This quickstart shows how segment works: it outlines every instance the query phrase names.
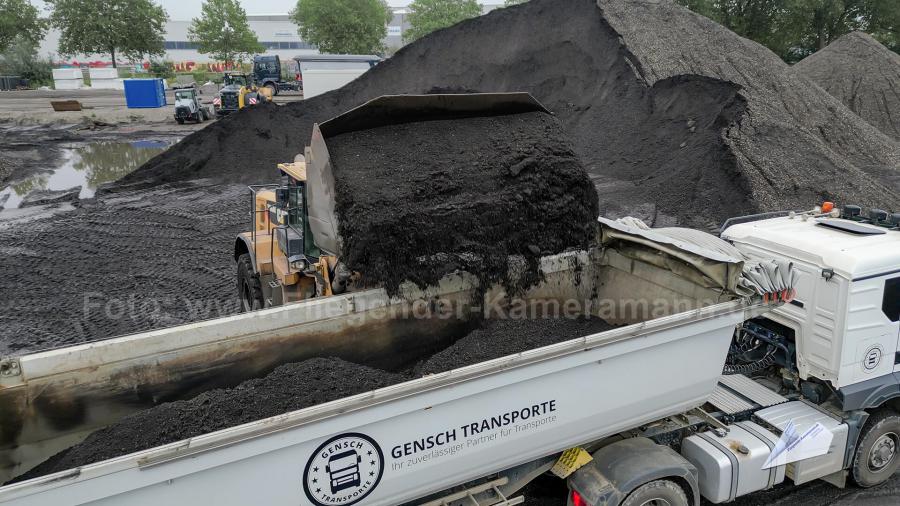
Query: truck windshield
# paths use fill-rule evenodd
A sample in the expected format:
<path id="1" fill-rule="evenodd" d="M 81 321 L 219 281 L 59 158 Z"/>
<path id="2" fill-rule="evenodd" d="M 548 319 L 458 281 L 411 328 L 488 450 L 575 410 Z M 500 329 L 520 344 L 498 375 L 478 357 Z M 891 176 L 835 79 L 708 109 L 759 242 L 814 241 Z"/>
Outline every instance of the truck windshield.
<path id="1" fill-rule="evenodd" d="M 192 97 L 192 93 L 189 91 L 180 90 L 175 92 L 175 96 L 176 100 L 182 99 L 186 100 L 190 100 Z"/>

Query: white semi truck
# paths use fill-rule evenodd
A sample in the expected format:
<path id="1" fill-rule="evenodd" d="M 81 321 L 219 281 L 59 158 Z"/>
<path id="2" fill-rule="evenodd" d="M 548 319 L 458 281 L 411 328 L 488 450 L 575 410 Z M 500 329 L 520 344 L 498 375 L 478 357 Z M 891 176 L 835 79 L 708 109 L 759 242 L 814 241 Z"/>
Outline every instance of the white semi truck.
<path id="1" fill-rule="evenodd" d="M 843 487 L 849 479 L 864 487 L 884 482 L 898 467 L 900 383 L 895 374 L 900 334 L 900 217 L 875 210 L 864 218 L 850 205 L 842 212 L 812 212 L 734 224 L 721 235 L 755 264 L 718 240 L 683 230 L 647 230 L 633 224 L 603 220 L 598 248 L 543 259 L 544 281 L 520 299 L 531 306 L 566 300 L 595 301 L 598 314 L 629 326 L 423 378 L 176 443 L 0 488 L 0 504 L 216 504 L 507 505 L 525 501 L 516 491 L 547 470 L 568 479 L 570 505 L 698 505 L 701 497 L 718 504 L 790 480 L 798 485 L 818 478 Z M 443 333 L 455 319 L 440 315 L 473 306 L 473 281 L 465 276 L 449 276 L 430 294 L 408 287 L 404 297 L 390 299 L 379 289 L 306 301 L 244 315 L 2 360 L 0 383 L 4 443 L 2 460 L 7 477 L 21 472 L 90 431 L 154 401 L 209 387 L 227 371 L 238 377 L 257 374 L 279 360 L 292 361 L 313 349 L 378 364 L 394 363 L 446 342 Z M 813 439 L 826 444 L 795 461 L 792 452 Z M 486 295 L 500 312 L 515 301 L 494 290 Z M 407 317 L 417 306 L 435 311 L 422 319 Z M 631 304 L 654 299 L 653 307 Z"/>

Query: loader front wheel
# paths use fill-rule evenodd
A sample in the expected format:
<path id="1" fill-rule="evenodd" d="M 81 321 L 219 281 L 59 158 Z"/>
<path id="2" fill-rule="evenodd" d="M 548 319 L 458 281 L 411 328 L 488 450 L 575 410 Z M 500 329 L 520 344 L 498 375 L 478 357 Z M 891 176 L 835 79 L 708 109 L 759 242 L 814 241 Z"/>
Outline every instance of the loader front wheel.
<path id="1" fill-rule="evenodd" d="M 668 480 L 657 480 L 645 484 L 631 492 L 625 500 L 620 504 L 623 506 L 689 506 L 689 502 L 684 490 L 675 482 Z"/>
<path id="2" fill-rule="evenodd" d="M 263 296 L 258 275 L 254 271 L 250 254 L 246 253 L 239 256 L 237 263 L 237 287 L 240 300 L 240 312 L 247 312 L 263 308 L 264 306 Z"/>

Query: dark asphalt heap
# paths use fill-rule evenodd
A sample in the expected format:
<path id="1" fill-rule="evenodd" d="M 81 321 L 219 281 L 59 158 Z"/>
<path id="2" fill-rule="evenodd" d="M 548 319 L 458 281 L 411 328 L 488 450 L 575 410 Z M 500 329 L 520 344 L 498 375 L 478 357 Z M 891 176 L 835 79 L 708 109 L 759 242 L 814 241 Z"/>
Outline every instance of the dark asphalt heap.
<path id="1" fill-rule="evenodd" d="M 385 287 L 392 295 L 406 278 L 422 286 L 435 284 L 444 275 L 460 268 L 479 277 L 484 287 L 502 280 L 512 291 L 538 279 L 538 257 L 588 246 L 595 233 L 598 210 L 596 193 L 582 166 L 561 131 L 557 120 L 547 113 L 533 112 L 522 114 L 420 122 L 386 126 L 338 135 L 328 140 L 335 182 L 336 206 L 343 243 L 342 258 L 352 270 L 362 273 L 367 285 Z M 507 280 L 509 255 L 525 256 L 529 268 L 521 279 Z M 410 149 L 390 149 L 401 144 Z"/>
<path id="2" fill-rule="evenodd" d="M 273 106 L 247 110 L 194 134 L 126 179 L 145 183 L 210 176 L 227 181 L 254 182 L 270 180 L 272 162 L 293 159 L 309 140 L 313 123 L 324 121 L 379 95 L 438 90 L 528 91 L 557 115 L 598 190 L 601 214 L 612 215 L 634 214 L 660 226 L 673 223 L 713 228 L 728 216 L 780 209 L 810 207 L 824 198 L 867 206 L 891 207 L 897 200 L 900 147 L 819 88 L 810 87 L 771 51 L 669 1 L 641 0 L 534 0 L 521 5 L 500 9 L 434 33 L 407 46 L 357 80 L 336 91 L 277 109 Z M 416 148 L 400 142 L 383 148 L 393 152 Z"/>

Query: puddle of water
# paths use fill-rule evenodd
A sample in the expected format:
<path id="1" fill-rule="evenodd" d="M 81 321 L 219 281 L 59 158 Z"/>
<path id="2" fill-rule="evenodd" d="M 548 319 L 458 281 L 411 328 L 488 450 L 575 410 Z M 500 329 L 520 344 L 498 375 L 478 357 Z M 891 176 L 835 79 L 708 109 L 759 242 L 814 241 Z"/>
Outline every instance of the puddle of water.
<path id="1" fill-rule="evenodd" d="M 34 190 L 65 190 L 80 186 L 79 198 L 83 199 L 93 197 L 99 185 L 117 180 L 133 171 L 154 156 L 165 150 L 171 143 L 149 139 L 130 142 L 99 142 L 76 148 L 63 149 L 61 165 L 52 172 L 36 175 L 24 181 L 10 185 L 0 192 L 0 208 L 7 210 L 18 208 L 25 197 Z"/>

